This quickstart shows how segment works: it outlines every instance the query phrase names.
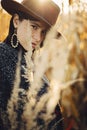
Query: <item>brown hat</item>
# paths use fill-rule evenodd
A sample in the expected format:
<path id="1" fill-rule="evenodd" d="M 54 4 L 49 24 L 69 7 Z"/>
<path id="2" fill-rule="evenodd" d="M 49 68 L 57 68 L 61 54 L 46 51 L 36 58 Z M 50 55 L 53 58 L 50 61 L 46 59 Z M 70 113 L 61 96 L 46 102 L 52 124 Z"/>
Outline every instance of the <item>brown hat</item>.
<path id="1" fill-rule="evenodd" d="M 20 12 L 22 12 L 26 14 L 35 18 L 44 22 L 50 26 L 54 24 L 55 24 L 56 21 L 60 11 L 60 8 L 51 0 L 24 0 L 20 3 L 16 2 L 18 1 L 12 0 L 2 0 L 1 3 L 2 7 L 9 13 L 12 15 L 15 13 Z"/>

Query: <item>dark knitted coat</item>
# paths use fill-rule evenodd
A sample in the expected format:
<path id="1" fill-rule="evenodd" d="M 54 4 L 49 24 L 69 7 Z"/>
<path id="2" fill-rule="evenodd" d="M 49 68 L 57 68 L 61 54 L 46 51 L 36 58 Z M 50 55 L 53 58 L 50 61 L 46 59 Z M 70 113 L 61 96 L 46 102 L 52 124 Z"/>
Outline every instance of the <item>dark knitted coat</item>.
<path id="1" fill-rule="evenodd" d="M 8 100 L 10 99 L 12 90 L 13 90 L 14 82 L 15 78 L 16 68 L 18 60 L 18 55 L 20 51 L 22 52 L 21 67 L 20 65 L 21 69 L 21 75 L 23 75 L 24 74 L 24 70 L 23 66 L 25 66 L 26 65 L 24 57 L 25 51 L 21 46 L 17 46 L 19 47 L 15 49 L 16 48 L 14 48 L 9 44 L 4 43 L 0 43 L 0 114 L 2 119 L 0 119 L 0 130 L 8 130 L 9 128 L 10 123 L 9 122 L 7 118 L 8 116 L 6 112 L 7 112 L 7 108 Z M 23 89 L 27 90 L 29 85 L 29 83 L 27 83 L 25 78 L 22 76 L 21 76 L 21 80 L 20 85 Z M 19 108 L 18 113 L 18 117 L 19 119 L 22 112 L 22 108 L 21 110 Z M 9 125 L 5 127 L 7 128 L 3 127 L 6 126 L 2 123 L 4 123 Z M 22 94 L 20 93 L 19 94 L 22 98 Z M 21 105 L 20 106 L 22 107 L 22 104 L 20 103 Z"/>
<path id="2" fill-rule="evenodd" d="M 24 58 L 25 50 L 20 46 L 17 48 L 13 48 L 10 44 L 4 43 L 0 43 L 0 130 L 9 130 L 10 126 L 10 123 L 8 117 L 7 108 L 8 100 L 10 99 L 12 90 L 13 90 L 15 76 L 17 61 L 18 63 L 18 55 L 21 49 L 22 53 L 21 66 L 20 65 L 21 69 L 21 75 L 24 74 L 24 70 L 22 66 L 26 66 L 26 63 Z M 63 126 L 62 121 L 58 121 L 62 119 L 62 117 L 59 106 L 57 106 L 55 110 L 56 118 L 52 121 L 50 123 L 48 127 L 48 130 L 51 130 L 52 126 L 54 126 L 55 124 L 54 130 L 63 130 Z M 21 80 L 20 85 L 23 89 L 27 91 L 27 90 L 29 86 L 29 84 L 23 76 L 21 76 Z M 22 107 L 24 106 L 23 102 L 20 102 L 19 104 L 19 108 L 20 109 L 16 110 L 18 114 L 17 120 L 20 122 L 21 122 L 21 115 L 23 111 L 23 108 Z M 38 94 L 40 96 L 46 92 L 47 92 L 47 85 L 45 82 L 42 88 Z M 43 121 L 41 119 L 37 119 L 38 125 L 43 124 Z M 21 123 L 19 123 L 18 128 L 15 130 L 20 130 L 20 127 Z M 22 94 L 20 93 L 19 94 L 19 95 L 22 99 Z M 6 121 L 6 124 L 4 124 L 4 121 Z M 25 128 L 23 129 L 25 130 Z M 4 118 L 6 119 L 3 119 Z M 56 124 L 58 125 L 55 125 Z"/>

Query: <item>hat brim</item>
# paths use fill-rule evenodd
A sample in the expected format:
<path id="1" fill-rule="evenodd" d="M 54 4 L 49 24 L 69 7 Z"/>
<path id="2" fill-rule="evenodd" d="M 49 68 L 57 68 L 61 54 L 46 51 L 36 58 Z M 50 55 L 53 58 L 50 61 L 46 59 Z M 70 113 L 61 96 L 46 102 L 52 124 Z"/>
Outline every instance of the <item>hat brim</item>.
<path id="1" fill-rule="evenodd" d="M 51 26 L 51 24 L 45 19 L 39 15 L 34 12 L 34 11 L 29 8 L 27 8 L 23 5 L 17 2 L 18 1 L 6 0 L 2 0 L 1 3 L 2 7 L 10 14 L 13 15 L 15 13 L 19 12 L 23 12 L 28 15 L 35 18 L 36 19 L 40 20 L 44 22 L 48 25 Z M 60 8 L 59 11 L 60 13 Z"/>
<path id="2" fill-rule="evenodd" d="M 33 14 L 35 13 L 31 11 L 33 10 L 28 9 L 16 1 L 10 1 L 12 0 L 6 1 L 8 0 L 5 0 L 1 1 L 1 4 L 4 9 L 10 14 L 12 15 L 18 12 L 23 12 L 27 15 L 31 16 L 37 19 L 37 18 L 40 19 L 36 14 Z"/>

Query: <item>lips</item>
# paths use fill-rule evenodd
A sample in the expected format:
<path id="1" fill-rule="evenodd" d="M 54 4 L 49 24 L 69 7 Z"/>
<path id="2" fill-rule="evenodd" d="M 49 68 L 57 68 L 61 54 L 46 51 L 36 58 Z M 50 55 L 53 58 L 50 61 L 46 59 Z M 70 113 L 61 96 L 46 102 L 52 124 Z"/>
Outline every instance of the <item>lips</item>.
<path id="1" fill-rule="evenodd" d="M 35 48 L 36 46 L 36 44 L 34 43 L 32 43 L 32 48 Z"/>

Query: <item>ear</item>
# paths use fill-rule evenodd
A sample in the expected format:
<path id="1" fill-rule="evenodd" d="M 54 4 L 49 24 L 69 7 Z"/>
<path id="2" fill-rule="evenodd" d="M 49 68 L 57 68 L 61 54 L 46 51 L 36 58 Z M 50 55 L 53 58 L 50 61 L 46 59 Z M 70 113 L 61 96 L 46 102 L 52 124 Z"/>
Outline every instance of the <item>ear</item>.
<path id="1" fill-rule="evenodd" d="M 14 14 L 13 22 L 14 28 L 17 28 L 19 24 L 20 20 L 19 22 L 19 15 L 18 14 Z"/>

